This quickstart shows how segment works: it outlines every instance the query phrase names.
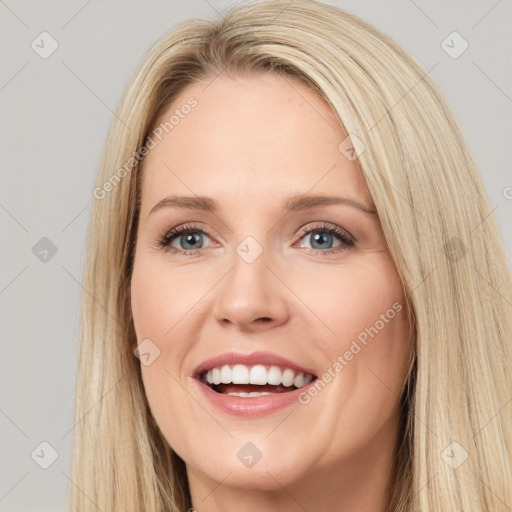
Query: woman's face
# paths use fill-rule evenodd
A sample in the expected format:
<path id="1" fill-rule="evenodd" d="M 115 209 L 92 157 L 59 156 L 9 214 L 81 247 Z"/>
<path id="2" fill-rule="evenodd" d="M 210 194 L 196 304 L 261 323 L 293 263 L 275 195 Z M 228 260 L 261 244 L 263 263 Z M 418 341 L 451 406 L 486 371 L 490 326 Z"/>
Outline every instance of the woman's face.
<path id="1" fill-rule="evenodd" d="M 141 369 L 145 390 L 153 415 L 168 442 L 185 462 L 192 485 L 204 485 L 204 495 L 222 481 L 222 488 L 271 489 L 296 486 L 298 493 L 318 476 L 345 483 L 378 472 L 388 473 L 398 431 L 399 397 L 406 375 L 409 352 L 409 331 L 403 290 L 387 248 L 370 194 L 344 141 L 347 135 L 326 103 L 303 84 L 268 73 L 233 79 L 220 76 L 210 82 L 195 83 L 183 91 L 161 119 L 168 129 L 160 130 L 145 161 L 141 208 L 131 289 L 132 308 L 138 343 L 142 343 Z M 188 231 L 181 235 L 168 232 L 186 224 Z M 324 195 L 338 200 L 308 201 Z M 259 396 L 237 396 L 238 393 L 263 393 Z M 205 202 L 217 208 L 203 209 Z"/>

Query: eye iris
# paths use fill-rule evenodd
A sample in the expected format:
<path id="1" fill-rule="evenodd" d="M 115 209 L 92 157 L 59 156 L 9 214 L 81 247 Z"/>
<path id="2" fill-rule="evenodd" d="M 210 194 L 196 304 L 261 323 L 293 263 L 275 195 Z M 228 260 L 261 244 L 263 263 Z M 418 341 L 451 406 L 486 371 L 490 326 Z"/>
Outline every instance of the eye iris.
<path id="1" fill-rule="evenodd" d="M 179 239 L 179 248 L 183 251 L 191 251 L 195 249 L 198 249 L 201 244 L 204 235 L 201 230 L 192 230 L 191 228 L 182 230 L 180 234 L 179 230 L 175 230 L 174 235 L 172 232 L 163 239 L 159 244 L 166 245 L 173 245 Z M 317 250 L 322 249 L 331 248 L 334 235 L 337 237 L 342 239 L 345 245 L 353 245 L 350 240 L 344 240 L 342 235 L 337 233 L 337 231 L 329 229 L 317 229 L 309 231 L 308 236 L 312 239 L 311 244 L 311 248 Z M 328 243 L 328 247 L 324 244 Z"/>
<path id="2" fill-rule="evenodd" d="M 197 242 L 201 240 L 202 236 L 202 234 L 198 233 L 191 233 L 180 236 L 180 239 L 184 239 L 186 240 L 186 244 L 193 242 L 193 241 Z M 197 248 L 197 245 L 190 247 L 181 247 L 185 250 Z"/>
<path id="3" fill-rule="evenodd" d="M 327 232 L 318 232 L 314 234 L 312 234 L 314 243 L 321 243 L 326 241 L 327 240 L 332 239 L 332 235 L 330 234 L 324 234 Z"/>

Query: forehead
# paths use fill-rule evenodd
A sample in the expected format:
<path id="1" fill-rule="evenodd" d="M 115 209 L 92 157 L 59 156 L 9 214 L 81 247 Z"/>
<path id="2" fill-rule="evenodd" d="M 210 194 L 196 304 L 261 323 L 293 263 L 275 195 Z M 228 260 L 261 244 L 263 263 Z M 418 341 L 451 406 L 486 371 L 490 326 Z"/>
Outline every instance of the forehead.
<path id="1" fill-rule="evenodd" d="M 371 197 L 355 163 L 347 159 L 338 147 L 347 135 L 342 125 L 326 101 L 305 85 L 294 79 L 271 73 L 259 73 L 251 76 L 231 78 L 220 76 L 201 82 L 194 83 L 185 88 L 156 123 L 168 130 L 162 130 L 161 139 L 153 137 L 155 144 L 144 160 L 142 208 L 147 211 L 164 196 L 170 194 L 193 194 L 211 196 L 235 204 L 250 201 L 263 207 L 270 196 L 274 200 L 296 193 L 337 193 L 355 197 L 371 205 Z"/>

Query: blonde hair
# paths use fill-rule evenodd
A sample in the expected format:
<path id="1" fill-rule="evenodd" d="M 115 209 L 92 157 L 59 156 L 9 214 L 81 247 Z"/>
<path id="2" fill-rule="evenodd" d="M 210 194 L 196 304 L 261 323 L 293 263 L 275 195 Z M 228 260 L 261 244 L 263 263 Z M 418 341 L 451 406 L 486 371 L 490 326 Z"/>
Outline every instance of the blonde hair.
<path id="1" fill-rule="evenodd" d="M 389 509 L 401 512 L 506 511 L 512 506 L 511 458 L 512 420 L 511 393 L 512 283 L 500 235 L 473 158 L 449 107 L 427 73 L 394 41 L 364 21 L 340 9 L 311 0 L 268 0 L 237 6 L 217 20 L 192 20 L 180 24 L 155 44 L 128 85 L 111 126 L 99 170 L 90 221 L 84 273 L 70 500 L 72 511 L 187 511 L 191 504 L 184 462 L 172 451 L 152 418 L 143 388 L 139 362 L 132 352 L 136 337 L 131 316 L 130 283 L 140 201 L 141 153 L 159 117 L 185 87 L 196 80 L 212 80 L 220 73 L 234 76 L 259 71 L 275 72 L 310 86 L 330 104 L 360 153 L 357 162 L 373 198 L 389 249 L 400 275 L 411 312 L 414 335 L 409 376 L 404 384 L 401 434 L 397 456 L 394 490 Z"/>

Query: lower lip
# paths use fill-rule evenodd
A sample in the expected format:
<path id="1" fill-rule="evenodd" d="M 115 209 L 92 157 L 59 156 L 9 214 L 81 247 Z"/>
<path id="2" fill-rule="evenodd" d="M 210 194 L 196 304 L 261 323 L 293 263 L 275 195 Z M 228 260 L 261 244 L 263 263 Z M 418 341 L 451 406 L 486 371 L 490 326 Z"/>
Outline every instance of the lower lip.
<path id="1" fill-rule="evenodd" d="M 238 397 L 216 392 L 208 386 L 204 384 L 197 378 L 193 378 L 200 391 L 213 406 L 227 413 L 241 417 L 251 417 L 253 418 L 268 415 L 293 404 L 299 404 L 298 396 L 314 383 L 316 379 L 306 386 L 296 390 L 257 397 Z"/>

